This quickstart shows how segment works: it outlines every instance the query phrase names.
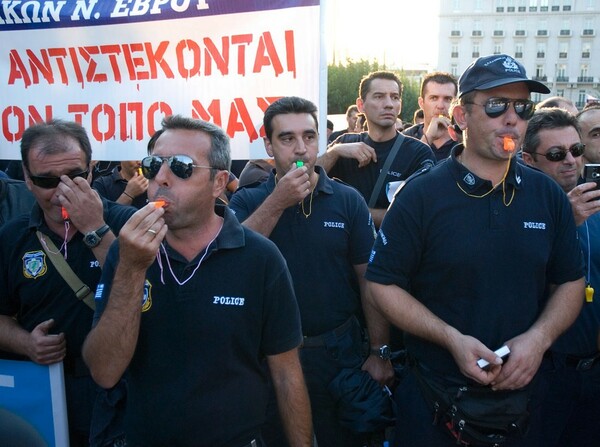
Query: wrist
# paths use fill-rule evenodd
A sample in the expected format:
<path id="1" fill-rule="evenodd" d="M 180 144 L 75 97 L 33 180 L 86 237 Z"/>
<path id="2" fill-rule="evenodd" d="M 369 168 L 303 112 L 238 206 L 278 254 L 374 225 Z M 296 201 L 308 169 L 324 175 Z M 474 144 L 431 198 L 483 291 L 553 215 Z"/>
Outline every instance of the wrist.
<path id="1" fill-rule="evenodd" d="M 133 196 L 129 194 L 125 191 L 124 190 L 122 194 L 129 198 L 129 199 L 133 200 L 134 198 Z"/>

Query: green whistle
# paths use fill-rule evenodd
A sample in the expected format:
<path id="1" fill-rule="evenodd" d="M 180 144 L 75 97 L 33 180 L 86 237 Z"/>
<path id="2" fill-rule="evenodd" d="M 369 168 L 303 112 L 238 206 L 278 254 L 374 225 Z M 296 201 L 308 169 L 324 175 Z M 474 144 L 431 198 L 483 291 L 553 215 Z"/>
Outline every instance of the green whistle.
<path id="1" fill-rule="evenodd" d="M 299 168 L 303 166 L 304 164 L 304 162 L 300 160 L 299 160 L 295 162 L 297 163 L 296 164 L 297 168 Z"/>

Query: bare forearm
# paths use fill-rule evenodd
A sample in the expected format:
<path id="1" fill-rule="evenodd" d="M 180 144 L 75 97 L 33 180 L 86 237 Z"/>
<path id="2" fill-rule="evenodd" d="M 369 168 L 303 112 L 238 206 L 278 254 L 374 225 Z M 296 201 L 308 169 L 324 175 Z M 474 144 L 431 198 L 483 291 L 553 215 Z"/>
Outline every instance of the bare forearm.
<path id="1" fill-rule="evenodd" d="M 134 353 L 138 338 L 141 315 L 141 300 L 145 278 L 145 272 L 137 271 L 133 272 L 126 268 L 117 268 L 109 300 L 106 308 L 95 328 L 91 330 L 83 346 L 83 357 L 90 370 L 95 381 L 106 389 L 115 385 L 129 364 Z"/>
<path id="2" fill-rule="evenodd" d="M 362 305 L 368 332 L 370 345 L 373 347 L 384 345 L 389 343 L 389 323 L 383 314 L 381 314 L 373 302 L 373 298 L 367 290 L 363 296 Z"/>
<path id="3" fill-rule="evenodd" d="M 309 398 L 298 356 L 297 349 L 285 353 L 268 357 L 269 365 L 277 399 L 279 412 L 290 447 L 308 447 L 312 445 L 312 422 Z"/>
<path id="4" fill-rule="evenodd" d="M 399 328 L 414 335 L 449 349 L 450 338 L 457 335 L 458 331 L 447 324 L 431 312 L 407 292 L 395 285 L 384 285 L 367 281 L 367 288 L 373 308 L 390 322 Z"/>
<path id="5" fill-rule="evenodd" d="M 570 327 L 577 317 L 581 309 L 583 303 L 584 289 L 584 278 L 578 280 L 562 284 L 556 287 L 550 297 L 546 306 L 538 319 L 531 328 L 530 331 L 539 333 L 544 345 L 547 350 L 551 345 L 564 331 Z"/>
<path id="6" fill-rule="evenodd" d="M 337 153 L 332 149 L 328 149 L 324 154 L 320 155 L 317 159 L 317 165 L 321 166 L 326 172 L 329 172 L 331 168 L 335 165 L 339 157 Z"/>
<path id="7" fill-rule="evenodd" d="M 4 315 L 0 316 L 0 349 L 22 355 L 29 356 L 29 353 L 27 348 L 28 344 L 28 340 L 30 333 L 24 329 L 11 317 Z"/>
<path id="8" fill-rule="evenodd" d="M 264 236 L 269 237 L 274 228 L 277 224 L 285 208 L 285 205 L 279 204 L 277 199 L 273 193 L 267 197 L 263 203 L 243 222 L 244 226 L 258 232 Z"/>

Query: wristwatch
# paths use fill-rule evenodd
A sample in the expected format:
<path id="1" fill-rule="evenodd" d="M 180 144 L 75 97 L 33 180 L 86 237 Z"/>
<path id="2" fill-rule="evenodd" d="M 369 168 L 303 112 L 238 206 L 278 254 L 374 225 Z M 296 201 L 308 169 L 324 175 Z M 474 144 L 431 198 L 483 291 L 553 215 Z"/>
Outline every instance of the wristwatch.
<path id="1" fill-rule="evenodd" d="M 93 248 L 100 244 L 103 237 L 111 228 L 106 224 L 96 230 L 86 233 L 83 238 L 83 241 L 88 247 Z"/>
<path id="2" fill-rule="evenodd" d="M 383 360 L 390 360 L 391 356 L 391 348 L 387 345 L 382 345 L 381 347 L 377 348 L 371 348 L 370 350 L 370 354 L 376 355 Z"/>

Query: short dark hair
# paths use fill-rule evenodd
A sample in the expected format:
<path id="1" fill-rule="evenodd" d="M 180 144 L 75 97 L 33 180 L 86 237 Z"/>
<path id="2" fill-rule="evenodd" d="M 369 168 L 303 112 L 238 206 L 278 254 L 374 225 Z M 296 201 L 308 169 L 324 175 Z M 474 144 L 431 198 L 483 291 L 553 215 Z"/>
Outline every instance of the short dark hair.
<path id="1" fill-rule="evenodd" d="M 376 79 L 383 79 L 395 81 L 398 85 L 399 95 L 402 96 L 403 88 L 403 84 L 395 73 L 388 71 L 377 71 L 369 73 L 362 78 L 360 82 L 359 89 L 359 97 L 363 100 L 365 100 L 367 95 L 369 92 L 372 81 Z"/>
<path id="2" fill-rule="evenodd" d="M 318 128 L 317 108 L 315 104 L 306 99 L 294 96 L 290 96 L 286 97 L 283 97 L 269 105 L 265 112 L 263 119 L 263 123 L 266 137 L 271 140 L 273 132 L 272 121 L 275 116 L 285 114 L 301 114 L 305 113 L 311 115 L 315 122 L 315 126 Z"/>
<path id="3" fill-rule="evenodd" d="M 209 165 L 217 169 L 229 171 L 231 166 L 230 140 L 226 133 L 218 126 L 212 123 L 205 121 L 181 116 L 181 115 L 166 116 L 162 121 L 162 129 L 160 129 L 153 135 L 148 144 L 148 148 L 149 154 L 151 154 L 157 141 L 164 132 L 170 130 L 189 130 L 203 132 L 209 135 L 211 142 L 211 148 L 208 155 L 208 159 Z M 211 169 L 211 179 L 215 177 L 216 172 Z"/>
<path id="4" fill-rule="evenodd" d="M 450 83 L 454 85 L 455 91 L 454 97 L 456 96 L 458 89 L 458 85 L 457 81 L 454 76 L 449 73 L 445 72 L 433 72 L 425 75 L 421 83 L 420 90 L 420 97 L 423 98 L 426 86 L 428 83 L 433 82 L 440 84 L 448 84 Z"/>
<path id="5" fill-rule="evenodd" d="M 560 129 L 568 127 L 574 127 L 579 135 L 580 135 L 580 128 L 575 116 L 561 108 L 542 108 L 534 113 L 532 117 L 528 122 L 527 128 L 522 146 L 523 152 L 531 153 L 534 160 L 536 151 L 540 144 L 539 132 L 543 130 L 554 129 Z"/>
<path id="6" fill-rule="evenodd" d="M 86 131 L 81 125 L 75 122 L 58 119 L 51 119 L 49 121 L 35 124 L 26 129 L 23 134 L 20 145 L 21 156 L 24 167 L 29 171 L 29 163 L 28 156 L 33 146 L 39 143 L 42 147 L 37 147 L 45 154 L 52 154 L 65 152 L 64 140 L 70 138 L 75 139 L 85 155 L 86 166 L 89 166 L 92 156 L 92 151 L 91 144 Z"/>

